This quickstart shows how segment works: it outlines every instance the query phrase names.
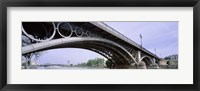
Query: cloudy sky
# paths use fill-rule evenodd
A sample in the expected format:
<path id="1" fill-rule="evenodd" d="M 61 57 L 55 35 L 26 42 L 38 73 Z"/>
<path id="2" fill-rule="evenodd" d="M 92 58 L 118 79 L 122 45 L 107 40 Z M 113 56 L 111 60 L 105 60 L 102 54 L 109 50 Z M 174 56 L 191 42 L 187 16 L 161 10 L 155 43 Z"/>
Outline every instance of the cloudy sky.
<path id="1" fill-rule="evenodd" d="M 165 57 L 169 55 L 176 54 L 178 54 L 178 22 L 105 22 L 105 23 L 121 33 L 129 38 L 139 44 L 141 44 L 141 41 L 139 36 L 141 33 L 142 37 L 142 46 L 151 52 L 155 54 L 160 57 Z M 67 64 L 69 60 L 70 62 L 71 63 L 76 64 L 78 63 L 85 62 L 90 59 L 93 59 L 97 57 L 100 58 L 104 58 L 104 57 L 94 52 L 88 50 L 82 49 L 69 48 L 65 48 L 63 49 L 59 49 L 49 50 L 43 53 L 44 54 L 37 59 L 38 63 L 43 64 L 50 63 L 63 64 Z M 156 52 L 155 50 L 156 48 Z"/>

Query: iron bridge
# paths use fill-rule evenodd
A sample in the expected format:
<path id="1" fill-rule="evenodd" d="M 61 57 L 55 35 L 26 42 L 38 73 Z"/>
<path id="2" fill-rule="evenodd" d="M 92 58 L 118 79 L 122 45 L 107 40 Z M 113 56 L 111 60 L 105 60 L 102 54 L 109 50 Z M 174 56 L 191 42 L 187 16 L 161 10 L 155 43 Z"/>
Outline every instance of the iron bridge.
<path id="1" fill-rule="evenodd" d="M 111 63 L 110 68 L 136 68 L 140 69 L 151 68 L 158 68 L 159 64 L 160 58 L 146 49 L 136 43 L 122 34 L 118 32 L 117 31 L 106 24 L 102 22 L 22 22 L 22 55 L 29 55 L 36 52 L 52 49 L 63 48 L 80 48 L 89 50 L 97 53 L 103 56 L 108 59 Z"/>

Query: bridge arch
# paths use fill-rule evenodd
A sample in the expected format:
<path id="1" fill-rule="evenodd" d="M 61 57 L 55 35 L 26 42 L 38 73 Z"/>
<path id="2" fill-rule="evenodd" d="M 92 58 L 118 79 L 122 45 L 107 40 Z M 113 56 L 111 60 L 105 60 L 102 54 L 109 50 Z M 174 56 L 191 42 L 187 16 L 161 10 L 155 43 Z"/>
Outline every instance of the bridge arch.
<path id="1" fill-rule="evenodd" d="M 114 56 L 113 57 L 114 59 L 117 63 L 121 61 L 126 65 L 130 65 L 132 63 L 137 63 L 130 53 L 124 48 L 120 45 L 116 43 L 106 39 L 100 38 L 78 38 L 73 37 L 69 38 L 65 38 L 57 39 L 45 42 L 34 44 L 29 45 L 22 47 L 22 55 L 34 52 L 46 50 L 50 49 L 61 48 L 80 48 L 87 49 L 92 51 L 96 51 L 94 49 L 101 51 L 105 51 L 106 50 L 112 53 L 113 53 Z M 104 54 L 103 56 L 105 56 Z"/>
<path id="2" fill-rule="evenodd" d="M 83 44 L 77 44 L 68 46 L 67 48 L 79 48 L 89 50 L 97 53 L 103 56 L 108 59 L 112 60 L 113 63 L 127 63 L 123 61 L 126 59 L 120 59 L 120 56 L 117 56 L 122 54 L 117 53 L 114 51 L 105 47 L 104 45 L 104 47 L 100 47 L 96 45 L 86 45 L 82 43 Z M 112 54 L 108 55 L 110 54 L 105 51 L 108 51 Z M 64 46 L 63 48 L 65 48 Z M 79 46 L 80 45 L 82 46 Z"/>
<path id="3" fill-rule="evenodd" d="M 145 62 L 146 66 L 149 66 L 153 64 L 153 62 L 152 58 L 146 55 L 142 57 L 140 61 L 141 63 L 141 61 L 144 62 Z"/>

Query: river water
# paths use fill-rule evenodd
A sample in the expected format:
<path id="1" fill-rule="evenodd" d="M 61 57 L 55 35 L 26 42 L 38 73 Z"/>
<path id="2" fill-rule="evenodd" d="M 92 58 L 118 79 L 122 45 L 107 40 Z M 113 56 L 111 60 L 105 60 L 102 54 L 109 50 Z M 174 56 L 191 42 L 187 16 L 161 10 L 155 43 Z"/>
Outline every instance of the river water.
<path id="1" fill-rule="evenodd" d="M 109 68 L 99 67 L 68 67 L 54 66 L 50 66 L 46 67 L 37 67 L 32 69 L 107 69 Z"/>

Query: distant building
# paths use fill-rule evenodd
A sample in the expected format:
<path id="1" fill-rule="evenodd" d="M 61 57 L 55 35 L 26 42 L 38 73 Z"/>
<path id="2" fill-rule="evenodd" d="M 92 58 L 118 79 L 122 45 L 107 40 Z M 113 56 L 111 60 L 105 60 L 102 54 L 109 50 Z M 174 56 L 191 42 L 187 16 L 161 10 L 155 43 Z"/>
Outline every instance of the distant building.
<path id="1" fill-rule="evenodd" d="M 167 65 L 167 61 L 163 59 L 160 61 L 160 65 Z"/>
<path id="2" fill-rule="evenodd" d="M 30 65 L 38 65 L 38 62 L 36 61 L 32 61 L 31 60 Z"/>
<path id="3" fill-rule="evenodd" d="M 175 55 L 171 55 L 164 58 L 165 60 L 172 61 L 178 61 L 178 55 L 176 53 Z"/>

